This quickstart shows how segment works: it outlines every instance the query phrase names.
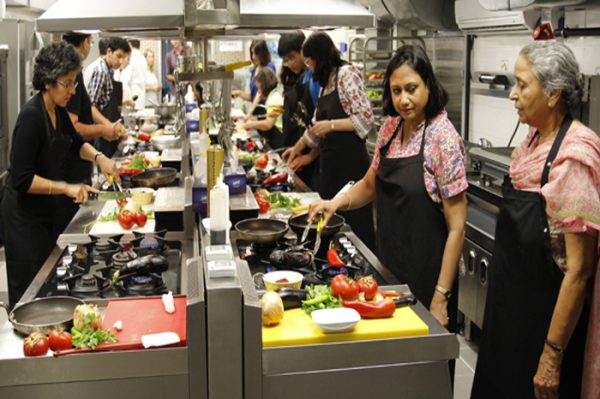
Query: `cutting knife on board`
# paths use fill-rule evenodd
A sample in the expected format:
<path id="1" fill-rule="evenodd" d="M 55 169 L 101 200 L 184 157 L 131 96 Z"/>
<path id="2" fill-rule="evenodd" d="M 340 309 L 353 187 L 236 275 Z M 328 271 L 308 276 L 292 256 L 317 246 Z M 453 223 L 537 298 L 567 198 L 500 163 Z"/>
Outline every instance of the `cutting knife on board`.
<path id="1" fill-rule="evenodd" d="M 100 191 L 99 193 L 89 192 L 88 197 L 89 200 L 113 200 L 129 198 L 131 197 L 131 192 L 105 191 Z"/>

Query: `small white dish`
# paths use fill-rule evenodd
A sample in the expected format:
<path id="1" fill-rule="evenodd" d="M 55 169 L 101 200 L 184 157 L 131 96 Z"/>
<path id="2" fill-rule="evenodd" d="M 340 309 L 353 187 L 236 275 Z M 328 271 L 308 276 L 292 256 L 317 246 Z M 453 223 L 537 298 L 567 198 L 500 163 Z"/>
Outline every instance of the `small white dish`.
<path id="1" fill-rule="evenodd" d="M 332 309 L 323 309 L 314 311 L 310 314 L 313 320 L 325 333 L 346 332 L 352 331 L 361 318 L 359 314 L 356 310 L 349 308 L 336 308 Z"/>

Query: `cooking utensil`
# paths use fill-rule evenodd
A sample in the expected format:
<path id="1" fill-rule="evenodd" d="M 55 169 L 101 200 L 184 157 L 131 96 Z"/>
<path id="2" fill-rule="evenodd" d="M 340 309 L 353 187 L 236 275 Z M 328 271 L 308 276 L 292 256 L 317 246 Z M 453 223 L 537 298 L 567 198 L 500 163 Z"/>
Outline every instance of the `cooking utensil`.
<path id="1" fill-rule="evenodd" d="M 168 119 L 174 115 L 177 109 L 176 104 L 170 103 L 160 104 L 156 104 L 155 102 L 154 107 L 156 112 L 160 117 L 162 119 Z"/>
<path id="2" fill-rule="evenodd" d="M 318 221 L 317 226 L 315 245 L 314 244 L 313 253 L 317 254 L 321 244 L 321 233 L 323 228 L 324 220 L 324 216 L 321 214 Z"/>
<path id="3" fill-rule="evenodd" d="M 24 335 L 28 335 L 34 332 L 40 332 L 47 335 L 54 329 L 65 330 L 69 329 L 72 324 L 74 311 L 77 306 L 85 303 L 81 299 L 65 296 L 57 296 L 53 297 L 39 298 L 16 307 L 11 311 L 6 303 L 0 302 L 0 306 L 4 308 L 7 312 L 9 320 L 17 332 Z"/>
<path id="4" fill-rule="evenodd" d="M 131 193 L 129 192 L 102 191 L 98 192 L 100 193 L 89 192 L 88 195 L 88 199 L 91 200 L 111 200 L 122 199 L 131 197 Z"/>
<path id="5" fill-rule="evenodd" d="M 317 223 L 307 223 L 308 213 L 302 213 L 297 215 L 292 216 L 288 221 L 289 226 L 296 234 L 296 235 L 301 237 L 306 226 L 309 225 L 309 231 L 307 240 L 314 240 L 316 237 Z M 321 235 L 323 237 L 327 237 L 337 233 L 344 224 L 345 220 L 340 214 L 333 214 L 327 225 L 322 228 Z"/>
<path id="6" fill-rule="evenodd" d="M 150 140 L 151 145 L 157 150 L 162 151 L 166 149 L 179 147 L 180 141 L 180 137 L 173 135 L 162 135 L 160 136 L 153 136 Z"/>
<path id="7" fill-rule="evenodd" d="M 306 223 L 306 226 L 303 231 L 302 234 L 301 238 L 299 242 L 300 244 L 305 242 L 308 236 L 308 234 L 310 230 L 311 225 L 310 223 Z"/>
<path id="8" fill-rule="evenodd" d="M 139 186 L 146 187 L 161 187 L 166 186 L 173 182 L 177 175 L 177 171 L 175 168 L 163 167 L 161 168 L 150 168 L 143 172 L 132 177 L 132 181 Z"/>
<path id="9" fill-rule="evenodd" d="M 253 242 L 260 243 L 269 243 L 280 239 L 285 235 L 289 228 L 285 222 L 273 219 L 267 219 L 256 218 L 250 219 L 243 220 L 235 224 L 235 229 L 241 237 L 242 239 Z"/>

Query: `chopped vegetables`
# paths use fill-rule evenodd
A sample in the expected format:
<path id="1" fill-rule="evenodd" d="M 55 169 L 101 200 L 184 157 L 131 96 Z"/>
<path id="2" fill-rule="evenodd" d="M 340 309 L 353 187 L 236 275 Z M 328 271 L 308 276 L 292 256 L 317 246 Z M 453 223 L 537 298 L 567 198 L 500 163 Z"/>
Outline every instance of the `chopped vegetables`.
<path id="1" fill-rule="evenodd" d="M 301 205 L 301 202 L 299 198 L 292 198 L 283 194 L 280 192 L 274 192 L 268 195 L 268 199 L 271 208 L 287 208 L 289 209 L 297 207 Z"/>
<path id="2" fill-rule="evenodd" d="M 307 285 L 308 294 L 306 300 L 302 302 L 302 309 L 308 314 L 315 310 L 341 307 L 341 300 L 333 295 L 329 286 L 324 284 L 320 285 Z"/>

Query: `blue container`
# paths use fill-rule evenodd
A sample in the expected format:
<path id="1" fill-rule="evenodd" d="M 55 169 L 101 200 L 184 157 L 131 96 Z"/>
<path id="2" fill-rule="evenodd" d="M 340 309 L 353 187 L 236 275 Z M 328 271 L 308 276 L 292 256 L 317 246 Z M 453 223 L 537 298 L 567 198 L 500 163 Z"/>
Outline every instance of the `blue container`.
<path id="1" fill-rule="evenodd" d="M 233 172 L 230 168 L 225 168 L 224 171 L 225 176 L 224 181 L 229 187 L 229 191 L 230 195 L 235 195 L 244 194 L 246 191 L 246 185 L 247 185 L 245 172 L 243 167 L 239 167 Z"/>
<path id="2" fill-rule="evenodd" d="M 194 102 L 190 102 L 192 103 L 185 103 L 185 107 L 186 113 L 189 112 L 190 112 L 196 108 L 198 108 L 196 103 Z"/>
<path id="3" fill-rule="evenodd" d="M 207 190 L 207 186 L 194 186 L 192 189 L 192 210 L 197 213 L 198 213 L 203 217 L 207 216 L 208 199 Z"/>
<path id="4" fill-rule="evenodd" d="M 186 129 L 187 133 L 196 132 L 200 131 L 199 130 L 199 121 L 197 120 L 186 120 Z"/>

